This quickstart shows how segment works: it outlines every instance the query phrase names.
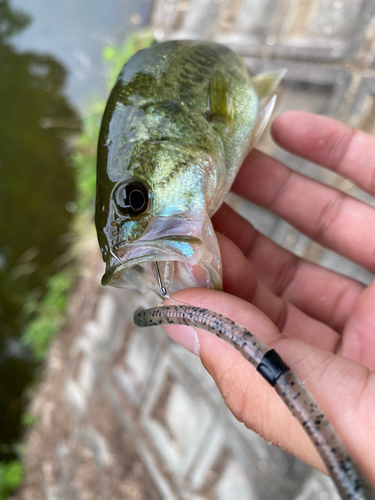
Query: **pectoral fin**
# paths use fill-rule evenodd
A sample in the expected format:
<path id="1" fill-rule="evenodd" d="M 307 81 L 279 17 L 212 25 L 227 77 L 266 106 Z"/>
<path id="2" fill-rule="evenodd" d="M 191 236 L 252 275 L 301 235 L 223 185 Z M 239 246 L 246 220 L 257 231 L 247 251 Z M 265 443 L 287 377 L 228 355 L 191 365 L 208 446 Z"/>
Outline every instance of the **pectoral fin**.
<path id="1" fill-rule="evenodd" d="M 264 73 L 253 77 L 251 79 L 252 84 L 259 98 L 262 99 L 276 89 L 276 88 L 286 73 L 286 70 L 282 70 L 280 71 L 272 72 L 268 73 Z"/>
<path id="2" fill-rule="evenodd" d="M 257 124 L 256 125 L 254 134 L 253 145 L 255 145 L 260 138 L 269 123 L 273 113 L 277 99 L 277 95 L 273 95 L 269 101 L 265 103 L 263 108 L 261 108 Z"/>
<path id="3" fill-rule="evenodd" d="M 261 101 L 260 106 L 259 116 L 255 126 L 253 135 L 249 145 L 247 153 L 249 153 L 253 147 L 255 147 L 257 143 L 270 121 L 274 110 L 277 99 L 277 95 L 274 95 L 270 98 L 266 98 Z"/>
<path id="4" fill-rule="evenodd" d="M 209 113 L 208 120 L 211 122 L 219 122 L 224 123 L 231 127 L 233 126 L 233 99 L 229 92 L 228 92 L 226 79 L 221 73 L 217 72 L 213 76 L 210 83 L 209 94 Z"/>

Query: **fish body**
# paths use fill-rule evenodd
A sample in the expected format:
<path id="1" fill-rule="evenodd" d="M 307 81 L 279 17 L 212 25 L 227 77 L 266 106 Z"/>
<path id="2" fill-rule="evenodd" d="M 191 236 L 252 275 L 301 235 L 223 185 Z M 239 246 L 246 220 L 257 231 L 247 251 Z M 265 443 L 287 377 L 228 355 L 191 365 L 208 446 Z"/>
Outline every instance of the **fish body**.
<path id="1" fill-rule="evenodd" d="M 138 52 L 125 64 L 109 97 L 103 117 L 98 143 L 96 221 L 99 244 L 107 267 L 101 283 L 120 287 L 157 288 L 156 278 L 149 263 L 158 262 L 164 283 L 169 291 L 192 286 L 222 288 L 220 252 L 210 218 L 222 203 L 244 158 L 267 120 L 272 105 L 265 106 L 266 112 L 260 113 L 262 99 L 272 103 L 268 97 L 280 79 L 280 74 L 270 74 L 253 78 L 241 57 L 227 47 L 215 43 L 192 41 L 168 41 Z"/>

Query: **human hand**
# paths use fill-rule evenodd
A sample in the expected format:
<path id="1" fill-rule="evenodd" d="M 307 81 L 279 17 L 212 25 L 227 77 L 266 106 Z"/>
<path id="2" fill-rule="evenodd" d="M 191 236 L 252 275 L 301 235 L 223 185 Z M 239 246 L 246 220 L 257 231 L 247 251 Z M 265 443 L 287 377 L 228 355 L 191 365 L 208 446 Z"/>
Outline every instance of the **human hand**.
<path id="1" fill-rule="evenodd" d="M 214 310 L 239 323 L 264 341 L 270 348 L 274 348 L 312 394 L 357 463 L 375 487 L 375 283 L 367 287 L 358 282 L 298 258 L 255 230 L 250 224 L 224 204 L 213 219 L 222 253 L 224 292 L 201 289 L 186 289 L 172 296 L 182 302 Z M 259 151 L 253 150 L 245 161 L 232 188 L 234 192 L 272 211 L 314 240 L 348 258 L 375 273 L 375 209 L 337 191 L 296 173 Z M 203 364 L 214 379 L 228 407 L 237 418 L 263 437 L 321 470 L 325 470 L 321 460 L 302 428 L 273 390 L 241 355 L 225 342 L 202 330 L 168 325 L 165 331 L 189 349 L 199 354 Z M 375 195 L 375 137 L 356 131 L 332 119 L 300 112 L 287 112 L 277 118 L 272 125 L 273 136 L 280 146 L 302 157 L 336 171 L 371 194 Z"/>

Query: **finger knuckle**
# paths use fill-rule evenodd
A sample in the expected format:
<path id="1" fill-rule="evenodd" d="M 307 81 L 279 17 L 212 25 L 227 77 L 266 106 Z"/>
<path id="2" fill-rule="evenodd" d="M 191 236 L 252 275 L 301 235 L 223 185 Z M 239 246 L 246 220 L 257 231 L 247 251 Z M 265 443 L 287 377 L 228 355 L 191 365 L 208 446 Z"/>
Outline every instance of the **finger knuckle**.
<path id="1" fill-rule="evenodd" d="M 330 231 L 334 225 L 340 213 L 345 197 L 341 192 L 337 192 L 335 196 L 326 203 L 323 207 L 317 218 L 316 226 L 313 232 L 313 237 L 320 240 L 324 238 L 328 231 Z"/>

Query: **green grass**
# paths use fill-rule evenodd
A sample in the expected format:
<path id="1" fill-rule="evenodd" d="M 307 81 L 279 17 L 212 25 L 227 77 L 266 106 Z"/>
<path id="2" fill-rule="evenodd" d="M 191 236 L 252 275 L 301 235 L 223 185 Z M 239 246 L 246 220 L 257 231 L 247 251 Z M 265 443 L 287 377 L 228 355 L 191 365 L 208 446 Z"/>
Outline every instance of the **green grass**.
<path id="1" fill-rule="evenodd" d="M 40 419 L 38 416 L 28 412 L 27 412 L 22 415 L 22 424 L 26 429 L 29 428 L 33 427 L 36 423 L 40 421 Z"/>
<path id="2" fill-rule="evenodd" d="M 51 341 L 65 324 L 65 312 L 69 297 L 69 293 L 75 280 L 75 272 L 71 269 L 66 269 L 50 277 L 46 285 L 47 290 L 46 293 L 41 301 L 30 302 L 27 306 L 26 313 L 32 313 L 36 316 L 28 325 L 23 335 L 22 340 L 30 349 L 35 360 L 39 362 L 44 360 L 48 352 Z"/>
<path id="3" fill-rule="evenodd" d="M 4 463 L 0 462 L 0 500 L 7 500 L 14 490 L 20 486 L 22 482 L 23 476 L 23 468 L 21 464 L 17 461 L 10 461 L 12 462 Z"/>

